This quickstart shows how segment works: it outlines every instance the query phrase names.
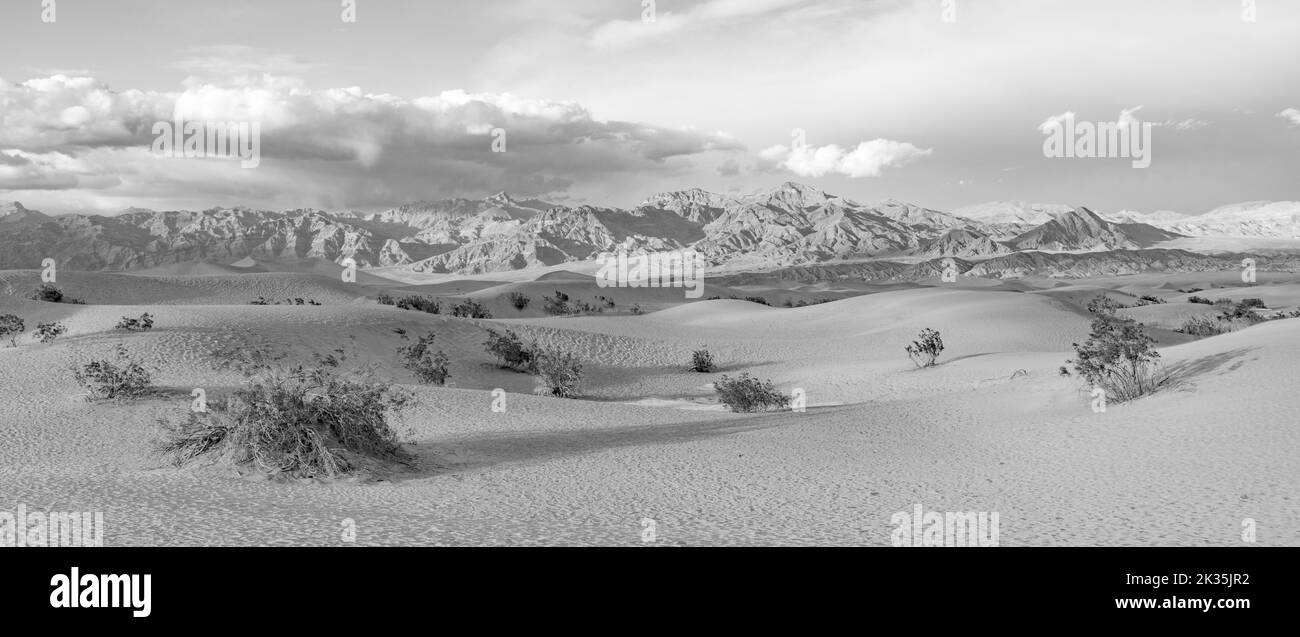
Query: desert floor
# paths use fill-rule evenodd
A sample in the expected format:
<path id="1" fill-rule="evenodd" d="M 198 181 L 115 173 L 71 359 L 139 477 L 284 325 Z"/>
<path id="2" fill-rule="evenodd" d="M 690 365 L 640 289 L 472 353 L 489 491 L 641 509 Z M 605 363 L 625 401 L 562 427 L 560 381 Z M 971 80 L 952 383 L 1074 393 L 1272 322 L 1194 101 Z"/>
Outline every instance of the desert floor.
<path id="1" fill-rule="evenodd" d="M 781 308 L 728 299 L 682 303 L 682 290 L 600 290 L 582 276 L 553 271 L 538 280 L 432 282 L 412 290 L 484 298 L 498 319 L 471 321 L 375 304 L 374 293 L 403 284 L 365 276 L 356 284 L 305 268 L 299 272 L 101 274 L 60 272 L 58 285 L 91 305 L 50 304 L 23 298 L 41 282 L 37 271 L 0 271 L 0 312 L 21 315 L 29 328 L 14 348 L 0 346 L 0 510 L 103 511 L 107 545 L 339 545 L 345 518 L 355 521 L 358 545 L 642 545 L 643 518 L 655 520 L 655 545 L 890 545 L 892 513 L 913 510 L 999 512 L 1001 545 L 1240 545 L 1243 519 L 1256 519 L 1260 545 L 1300 545 L 1300 393 L 1293 388 L 1300 355 L 1300 319 L 1280 320 L 1197 341 L 1171 331 L 1185 317 L 1208 310 L 1175 290 L 1195 285 L 1209 298 L 1261 297 L 1271 310 L 1300 307 L 1300 282 L 1261 273 L 1258 285 L 1245 290 L 1234 273 L 1137 276 L 1085 281 L 1030 281 L 1016 287 L 989 280 L 880 290 L 809 307 Z M 241 382 L 235 374 L 214 371 L 212 350 L 227 345 L 273 348 L 297 359 L 342 346 L 414 390 L 422 401 L 406 416 L 421 468 L 386 481 L 279 481 L 215 467 L 173 469 L 150 451 L 160 418 L 182 418 L 195 386 L 217 395 Z M 1153 293 L 1169 303 L 1122 311 L 1152 325 L 1165 363 L 1184 379 L 1180 388 L 1094 414 L 1080 382 L 1057 372 L 1088 333 L 1087 298 L 1104 288 L 1118 297 Z M 481 348 L 486 328 L 503 326 L 579 353 L 588 366 L 582 400 L 534 397 L 531 377 L 498 368 Z M 74 362 L 104 355 L 120 342 L 155 367 L 168 396 L 125 404 L 89 404 L 70 374 Z M 709 385 L 718 375 L 687 371 L 692 349 L 711 349 L 726 374 L 746 372 L 807 394 L 807 411 L 742 415 L 723 411 Z M 418 335 L 431 330 L 453 360 L 447 388 L 417 386 L 392 353 L 402 342 L 395 327 Z M 555 289 L 616 297 L 618 312 L 577 318 L 545 317 L 540 298 Z M 947 347 L 937 368 L 916 370 L 902 349 L 926 327 L 940 330 Z M 834 286 L 707 291 L 724 296 L 779 291 L 782 299 L 834 296 Z M 139 334 L 112 330 L 120 316 L 154 313 L 158 327 Z M 48 347 L 31 339 L 34 325 L 63 320 L 70 332 Z M 322 306 L 248 306 L 257 296 L 315 298 Z M 510 289 L 528 292 L 534 303 L 522 313 L 496 299 Z M 504 413 L 491 411 L 494 387 L 507 391 Z M 623 312 L 635 302 L 648 313 Z"/>

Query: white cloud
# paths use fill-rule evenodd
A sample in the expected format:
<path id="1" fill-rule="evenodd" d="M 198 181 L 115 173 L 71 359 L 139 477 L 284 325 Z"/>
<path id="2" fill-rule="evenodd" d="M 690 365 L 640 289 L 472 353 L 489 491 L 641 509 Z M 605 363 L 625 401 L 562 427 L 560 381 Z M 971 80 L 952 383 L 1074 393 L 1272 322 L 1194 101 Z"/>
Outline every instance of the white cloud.
<path id="1" fill-rule="evenodd" d="M 760 152 L 761 158 L 803 177 L 821 177 L 831 173 L 853 178 L 878 177 L 885 167 L 899 167 L 931 154 L 933 149 L 921 149 L 910 143 L 883 139 L 862 142 L 850 151 L 833 144 L 820 147 L 803 146 L 792 149 L 782 145 L 770 147 Z"/>
<path id="2" fill-rule="evenodd" d="M 1134 115 L 1137 111 L 1142 109 L 1144 107 L 1140 105 L 1127 109 L 1122 108 L 1116 122 L 1121 126 L 1131 126 L 1138 125 L 1139 121 Z"/>
<path id="3" fill-rule="evenodd" d="M 216 160 L 173 161 L 151 156 L 152 126 L 157 121 L 260 122 L 262 171 L 278 175 L 280 191 L 272 196 L 291 205 L 364 205 L 387 197 L 397 200 L 506 189 L 518 194 L 537 195 L 558 192 L 577 182 L 605 181 L 616 175 L 667 175 L 680 171 L 690 155 L 742 149 L 739 142 L 727 134 L 636 122 L 600 120 L 579 103 L 456 90 L 410 99 L 392 95 L 366 93 L 356 87 L 311 90 L 297 79 L 266 76 L 255 82 L 233 84 L 189 82 L 178 92 L 116 91 L 97 79 L 56 76 L 16 84 L 0 80 L 0 148 L 11 151 L 0 172 L 0 190 L 114 187 L 165 199 L 167 187 L 180 197 L 202 192 L 261 197 L 264 180 L 240 173 L 233 163 Z M 506 153 L 493 152 L 493 129 L 506 130 Z M 51 159 L 56 155 L 76 161 L 93 156 L 97 160 L 83 166 Z"/>
<path id="4" fill-rule="evenodd" d="M 1277 117 L 1290 121 L 1292 126 L 1300 126 L 1300 109 L 1290 107 L 1276 114 Z"/>

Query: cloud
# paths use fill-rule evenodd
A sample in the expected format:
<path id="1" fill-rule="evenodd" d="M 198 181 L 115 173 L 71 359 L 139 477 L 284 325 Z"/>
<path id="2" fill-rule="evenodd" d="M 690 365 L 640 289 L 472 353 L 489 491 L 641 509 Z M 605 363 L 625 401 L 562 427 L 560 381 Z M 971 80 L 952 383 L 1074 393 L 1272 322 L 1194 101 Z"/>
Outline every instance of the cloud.
<path id="1" fill-rule="evenodd" d="M 717 171 L 719 175 L 726 177 L 732 177 L 739 176 L 741 172 L 741 167 L 738 161 L 734 159 L 728 159 L 718 166 Z"/>
<path id="2" fill-rule="evenodd" d="M 1292 126 L 1300 126 L 1300 109 L 1289 107 L 1276 114 L 1277 117 L 1290 121 Z"/>
<path id="3" fill-rule="evenodd" d="M 1042 133 L 1048 133 L 1054 128 L 1061 126 L 1066 120 L 1075 119 L 1076 113 L 1072 111 L 1067 111 L 1060 114 L 1050 116 L 1037 127 Z"/>
<path id="4" fill-rule="evenodd" d="M 883 139 L 862 142 L 851 151 L 834 144 L 820 147 L 799 146 L 793 149 L 782 145 L 770 147 L 760 152 L 761 158 L 803 177 L 821 177 L 828 174 L 838 174 L 853 178 L 878 177 L 885 167 L 899 167 L 931 154 L 933 149 L 921 149 L 910 143 Z"/>
<path id="5" fill-rule="evenodd" d="M 504 189 L 529 196 L 564 190 L 573 183 L 602 180 L 619 175 L 675 174 L 683 170 L 692 155 L 744 148 L 727 133 L 665 127 L 641 122 L 599 120 L 580 103 L 455 90 L 413 98 L 367 93 L 357 87 L 310 90 L 298 79 L 266 75 L 251 83 L 189 82 L 177 92 L 117 91 L 95 78 L 55 76 L 18 83 L 0 81 L 0 148 L 25 154 L 8 153 L 0 189 L 113 187 L 121 183 L 120 194 L 140 193 L 165 198 L 167 188 L 184 195 L 271 197 L 288 205 L 359 205 L 379 203 L 386 198 L 434 197 Z M 261 126 L 261 172 L 275 175 L 278 183 L 240 173 L 236 163 L 219 160 L 176 160 L 150 155 L 153 123 L 179 119 L 190 122 L 258 122 Z M 495 131 L 503 132 L 506 152 L 494 152 Z M 26 157 L 30 165 L 9 167 L 14 157 Z"/>
<path id="6" fill-rule="evenodd" d="M 697 4 L 683 13 L 654 10 L 652 20 L 643 18 L 644 12 L 634 20 L 614 20 L 598 26 L 590 36 L 589 45 L 596 48 L 632 47 L 678 33 L 699 30 L 706 30 L 721 25 L 734 28 L 735 21 L 764 15 L 797 7 L 808 2 L 808 0 L 711 0 Z"/>
<path id="7" fill-rule="evenodd" d="M 1212 122 L 1193 118 L 1188 118 L 1181 120 L 1166 120 L 1158 122 L 1148 122 L 1154 127 L 1161 127 L 1170 128 L 1177 131 L 1187 131 L 1198 130 L 1207 126 Z M 1051 129 L 1062 124 L 1068 119 L 1077 119 L 1077 114 L 1071 110 L 1063 113 L 1050 116 L 1039 125 L 1038 129 L 1044 133 L 1049 133 Z M 1122 108 L 1115 122 L 1122 126 L 1134 126 L 1143 123 L 1134 115 L 1144 107 L 1141 105 L 1130 108 Z"/>
<path id="8" fill-rule="evenodd" d="M 1138 120 L 1134 115 L 1137 111 L 1142 109 L 1144 107 L 1140 105 L 1135 107 L 1127 109 L 1122 108 L 1116 122 L 1121 126 L 1135 126 L 1139 124 Z"/>

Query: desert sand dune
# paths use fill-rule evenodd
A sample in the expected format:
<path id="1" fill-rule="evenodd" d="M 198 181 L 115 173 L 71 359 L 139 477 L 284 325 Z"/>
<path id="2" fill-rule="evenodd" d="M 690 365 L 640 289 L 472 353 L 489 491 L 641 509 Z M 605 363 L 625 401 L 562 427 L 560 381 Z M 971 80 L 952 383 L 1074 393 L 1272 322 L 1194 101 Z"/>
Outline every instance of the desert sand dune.
<path id="1" fill-rule="evenodd" d="M 1300 320 L 1284 320 L 1162 349 L 1163 360 L 1183 379 L 1180 388 L 1094 414 L 1078 381 L 1056 373 L 1089 325 L 1076 303 L 1096 286 L 1037 293 L 993 290 L 925 288 L 880 292 L 802 308 L 773 308 L 734 299 L 680 303 L 651 314 L 471 321 L 378 305 L 349 288 L 310 275 L 169 277 L 60 273 L 66 291 L 91 298 L 122 297 L 115 305 L 55 305 L 21 298 L 39 279 L 34 272 L 4 272 L 0 280 L 18 294 L 0 295 L 0 313 L 66 323 L 70 333 L 49 347 L 22 336 L 19 348 L 0 347 L 0 379 L 7 402 L 0 414 L 0 500 L 62 510 L 104 510 L 108 544 L 338 545 L 343 519 L 353 519 L 361 544 L 641 544 L 642 519 L 655 520 L 659 544 L 890 544 L 890 514 L 911 509 L 999 511 L 1002 544 L 1228 545 L 1238 543 L 1241 519 L 1258 519 L 1260 544 L 1300 543 L 1300 478 L 1291 468 L 1300 436 L 1291 418 L 1300 400 L 1285 384 L 1300 350 Z M 407 419 L 421 467 L 383 482 L 265 481 L 220 467 L 168 468 L 148 450 L 159 418 L 183 416 L 194 386 L 218 395 L 241 381 L 234 373 L 213 371 L 212 350 L 233 346 L 270 348 L 295 360 L 339 346 L 415 391 L 422 401 Z M 582 400 L 533 397 L 531 376 L 499 368 L 480 346 L 487 328 L 505 329 L 578 354 L 588 369 Z M 120 342 L 154 368 L 167 395 L 124 405 L 85 403 L 68 370 L 79 359 L 102 355 Z M 688 372 L 690 351 L 707 345 L 725 374 L 748 372 L 807 395 L 807 413 L 730 414 L 719 409 L 709 385 L 719 375 Z M 416 386 L 391 353 L 404 342 L 394 329 L 416 335 L 431 331 L 452 360 L 449 387 Z M 940 330 L 948 346 L 935 369 L 916 370 L 902 349 L 925 326 Z M 332 300 L 325 306 L 249 306 L 246 297 L 271 294 Z M 158 327 L 139 335 L 111 330 L 118 317 L 153 312 Z M 505 413 L 490 410 L 497 387 L 507 390 Z M 508 282 L 544 290 L 576 281 Z M 611 290 L 621 304 L 647 291 Z M 1153 312 L 1194 304 L 1171 302 L 1134 310 Z M 1279 303 L 1296 292 L 1276 285 Z"/>

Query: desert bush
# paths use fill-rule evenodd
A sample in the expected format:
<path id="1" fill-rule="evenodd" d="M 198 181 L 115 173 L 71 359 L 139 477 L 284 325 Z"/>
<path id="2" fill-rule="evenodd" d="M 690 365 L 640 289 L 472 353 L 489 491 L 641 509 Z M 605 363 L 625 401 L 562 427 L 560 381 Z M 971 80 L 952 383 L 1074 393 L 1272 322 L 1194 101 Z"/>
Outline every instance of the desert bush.
<path id="1" fill-rule="evenodd" d="M 1203 297 L 1195 296 L 1195 295 L 1188 298 L 1189 303 L 1193 303 L 1209 305 L 1213 305 L 1215 303 L 1209 299 Z"/>
<path id="2" fill-rule="evenodd" d="M 147 331 L 153 328 L 154 324 L 152 315 L 148 313 L 144 313 L 138 318 L 123 317 L 115 327 L 115 329 L 136 332 L 142 332 Z"/>
<path id="3" fill-rule="evenodd" d="M 553 315 L 563 315 L 571 313 L 571 309 L 569 306 L 570 296 L 558 290 L 556 290 L 553 296 L 543 297 L 544 305 L 544 311 Z"/>
<path id="4" fill-rule="evenodd" d="M 452 316 L 457 317 L 465 318 L 488 319 L 493 318 L 491 314 L 484 306 L 474 299 L 466 299 L 452 307 Z"/>
<path id="5" fill-rule="evenodd" d="M 694 351 L 692 355 L 692 361 L 691 370 L 702 373 L 712 373 L 716 368 L 711 353 L 706 349 L 700 349 Z"/>
<path id="6" fill-rule="evenodd" d="M 714 383 L 714 388 L 721 402 L 733 412 L 747 413 L 785 408 L 790 403 L 790 398 L 775 388 L 771 381 L 761 381 L 743 372 L 739 377 L 733 378 L 723 374 Z"/>
<path id="7" fill-rule="evenodd" d="M 924 368 L 934 366 L 939 355 L 945 348 L 939 332 L 925 327 L 916 340 L 904 349 L 918 368 Z"/>
<path id="8" fill-rule="evenodd" d="M 16 337 L 25 331 L 25 324 L 22 318 L 12 314 L 0 315 L 0 339 L 7 337 L 10 339 L 10 347 L 16 347 Z"/>
<path id="9" fill-rule="evenodd" d="M 1181 293 L 1191 294 L 1197 292 L 1203 291 L 1203 288 L 1191 287 L 1187 289 L 1178 289 L 1177 291 Z"/>
<path id="10" fill-rule="evenodd" d="M 63 301 L 64 293 L 56 286 L 48 283 L 42 285 L 35 289 L 29 298 L 39 301 L 58 303 Z"/>
<path id="11" fill-rule="evenodd" d="M 1126 306 L 1115 301 L 1105 294 L 1099 294 L 1090 300 L 1087 306 L 1087 312 L 1094 314 L 1113 314 L 1116 310 L 1125 308 Z"/>
<path id="12" fill-rule="evenodd" d="M 41 285 L 33 291 L 29 298 L 33 300 L 56 303 L 85 304 L 84 300 L 66 296 L 59 287 L 47 283 Z"/>
<path id="13" fill-rule="evenodd" d="M 122 400 L 139 398 L 151 394 L 154 390 L 152 384 L 152 373 L 140 362 L 132 358 L 127 348 L 119 344 L 114 348 L 114 358 L 88 361 L 80 364 L 74 368 L 74 379 L 88 390 L 87 400 Z"/>
<path id="14" fill-rule="evenodd" d="M 380 304 L 387 305 L 396 305 L 396 300 L 391 295 L 385 292 L 382 292 L 376 295 L 376 302 Z"/>
<path id="15" fill-rule="evenodd" d="M 1182 333 L 1195 336 L 1212 336 L 1232 331 L 1233 327 L 1232 324 L 1211 316 L 1202 315 L 1188 318 L 1176 331 Z"/>
<path id="16" fill-rule="evenodd" d="M 747 296 L 743 299 L 749 302 L 763 305 L 767 306 L 771 306 L 770 302 L 764 297 L 758 296 Z"/>
<path id="17" fill-rule="evenodd" d="M 535 357 L 533 348 L 524 344 L 516 333 L 507 329 L 502 334 L 492 329 L 487 329 L 488 339 L 483 343 L 486 351 L 501 360 L 502 366 L 514 369 L 518 371 L 531 371 Z"/>
<path id="18" fill-rule="evenodd" d="M 435 352 L 430 348 L 436 336 L 432 332 L 418 338 L 415 342 L 396 349 L 404 367 L 413 373 L 419 382 L 441 386 L 445 384 L 446 379 L 450 377 L 447 367 L 449 359 L 445 353 L 441 351 Z"/>
<path id="19" fill-rule="evenodd" d="M 1249 308 L 1255 308 L 1266 309 L 1265 303 L 1259 298 L 1245 298 L 1236 304 L 1240 307 Z"/>
<path id="20" fill-rule="evenodd" d="M 639 315 L 643 314 L 643 310 L 639 304 L 635 303 L 630 307 L 630 312 L 634 315 Z"/>
<path id="21" fill-rule="evenodd" d="M 430 297 L 418 295 L 410 295 L 397 300 L 395 304 L 398 308 L 406 310 L 418 310 L 433 314 L 441 314 L 441 304 L 437 299 Z"/>
<path id="22" fill-rule="evenodd" d="M 1146 334 L 1142 325 L 1133 320 L 1109 315 L 1101 315 L 1092 322 L 1089 338 L 1084 344 L 1073 343 L 1077 358 L 1065 362 L 1074 365 L 1075 370 L 1090 386 L 1103 388 L 1109 400 L 1120 402 L 1134 399 L 1154 392 L 1170 384 L 1172 379 L 1159 365 L 1160 354 L 1154 348 L 1155 340 Z"/>
<path id="23" fill-rule="evenodd" d="M 1167 302 L 1165 300 L 1151 295 L 1143 295 L 1139 297 L 1139 302 L 1144 305 L 1149 304 L 1164 304 Z"/>
<path id="24" fill-rule="evenodd" d="M 602 295 L 597 295 L 596 298 L 601 304 L 604 309 L 613 309 L 616 305 L 614 299 L 611 297 L 606 297 Z"/>
<path id="25" fill-rule="evenodd" d="M 411 402 L 412 395 L 389 382 L 346 373 L 332 365 L 296 366 L 275 369 L 250 379 L 248 385 L 233 392 L 223 404 L 211 403 L 209 413 L 191 413 L 185 423 L 167 427 L 157 449 L 178 467 L 202 456 L 223 458 L 237 465 L 251 465 L 273 476 L 334 477 L 388 462 L 410 464 L 414 458 L 402 448 L 401 440 L 392 423 Z"/>
<path id="26" fill-rule="evenodd" d="M 52 344 L 55 339 L 67 332 L 67 327 L 61 323 L 54 322 L 52 323 L 42 323 L 38 325 L 33 335 L 33 338 L 45 344 Z"/>
<path id="27" fill-rule="evenodd" d="M 534 374 L 538 382 L 539 389 L 551 396 L 569 398 L 577 394 L 583 373 L 582 365 L 576 356 L 568 352 L 552 349 L 540 349 L 535 352 L 533 363 Z"/>
<path id="28" fill-rule="evenodd" d="M 526 295 L 516 291 L 513 291 L 507 294 L 507 299 L 511 305 L 519 311 L 523 310 L 531 303 L 531 298 Z"/>
<path id="29" fill-rule="evenodd" d="M 1254 311 L 1253 307 L 1242 302 L 1234 304 L 1231 303 L 1220 305 L 1221 311 L 1220 319 L 1226 321 L 1234 321 L 1245 324 L 1247 326 L 1266 321 L 1266 319 Z"/>

